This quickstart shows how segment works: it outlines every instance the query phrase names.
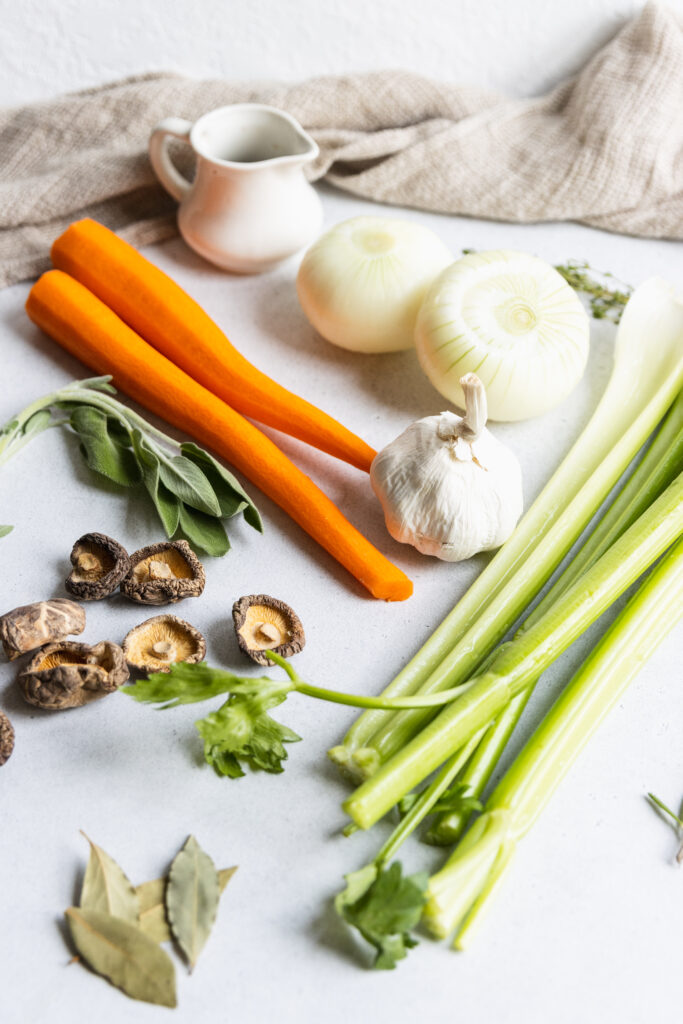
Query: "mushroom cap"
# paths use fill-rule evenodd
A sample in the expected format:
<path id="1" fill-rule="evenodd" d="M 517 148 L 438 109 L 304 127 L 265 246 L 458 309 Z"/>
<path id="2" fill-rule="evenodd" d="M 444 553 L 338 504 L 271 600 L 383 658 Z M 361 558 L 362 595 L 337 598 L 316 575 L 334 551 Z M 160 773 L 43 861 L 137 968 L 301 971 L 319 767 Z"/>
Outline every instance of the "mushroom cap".
<path id="1" fill-rule="evenodd" d="M 10 661 L 23 654 L 34 650 L 49 642 L 56 642 L 64 639 L 69 635 L 82 633 L 85 628 L 85 611 L 80 605 L 68 599 L 58 598 L 15 608 L 0 617 L 0 637 L 5 653 Z"/>
<path id="2" fill-rule="evenodd" d="M 203 591 L 205 583 L 205 573 L 202 565 L 186 541 L 180 540 L 159 543 L 139 549 L 130 556 L 131 568 L 120 586 L 121 592 L 131 600 L 147 605 L 162 605 L 176 602 L 188 597 L 199 596 Z"/>
<path id="3" fill-rule="evenodd" d="M 105 696 L 119 688 L 128 679 L 129 673 L 122 649 L 117 645 L 108 641 L 103 641 L 92 647 L 81 643 L 67 641 L 48 644 L 36 653 L 25 668 L 19 672 L 18 682 L 27 703 L 41 708 L 53 710 L 79 707 Z"/>
<path id="4" fill-rule="evenodd" d="M 284 602 L 264 594 L 243 596 L 234 603 L 232 613 L 237 639 L 241 650 L 259 664 L 267 666 L 272 664 L 264 652 L 270 649 L 282 657 L 288 658 L 301 651 L 305 644 L 305 634 L 301 621 L 291 607 Z"/>
<path id="5" fill-rule="evenodd" d="M 0 767 L 8 760 L 12 753 L 14 748 L 15 735 L 13 727 L 9 719 L 6 714 L 0 711 Z"/>
<path id="6" fill-rule="evenodd" d="M 202 661 L 206 653 L 206 642 L 200 631 L 186 621 L 171 614 L 163 614 L 149 618 L 129 631 L 121 645 L 129 666 L 150 672 L 169 672 L 171 664 L 179 662 L 194 663 Z"/>
<path id="7" fill-rule="evenodd" d="M 117 541 L 101 533 L 91 532 L 82 536 L 74 543 L 70 556 L 73 569 L 65 581 L 65 586 L 68 592 L 84 600 L 98 600 L 108 596 L 116 589 L 130 570 L 130 558 L 124 547 Z"/>

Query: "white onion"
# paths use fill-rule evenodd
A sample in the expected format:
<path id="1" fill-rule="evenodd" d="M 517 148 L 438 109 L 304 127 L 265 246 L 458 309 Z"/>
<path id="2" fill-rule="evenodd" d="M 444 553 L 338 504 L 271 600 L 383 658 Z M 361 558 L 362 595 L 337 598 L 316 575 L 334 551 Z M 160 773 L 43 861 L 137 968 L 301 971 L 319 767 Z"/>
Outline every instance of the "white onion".
<path id="1" fill-rule="evenodd" d="M 584 372 L 588 354 L 589 320 L 576 294 L 555 269 L 538 258 L 523 253 L 502 250 L 468 254 L 443 271 L 427 292 L 416 323 L 415 344 L 422 368 L 440 393 L 462 409 L 465 403 L 459 380 L 467 372 L 476 373 L 486 388 L 490 419 L 513 421 L 540 415 L 559 404 L 574 388 Z"/>
<path id="2" fill-rule="evenodd" d="M 429 229 L 408 220 L 367 216 L 360 216 L 341 222 L 322 235 L 306 252 L 298 272 L 297 289 L 301 305 L 310 322 L 325 339 L 345 349 L 370 353 L 399 351 L 412 347 L 416 317 L 426 291 L 440 272 L 452 262 L 453 256 L 445 244 Z"/>

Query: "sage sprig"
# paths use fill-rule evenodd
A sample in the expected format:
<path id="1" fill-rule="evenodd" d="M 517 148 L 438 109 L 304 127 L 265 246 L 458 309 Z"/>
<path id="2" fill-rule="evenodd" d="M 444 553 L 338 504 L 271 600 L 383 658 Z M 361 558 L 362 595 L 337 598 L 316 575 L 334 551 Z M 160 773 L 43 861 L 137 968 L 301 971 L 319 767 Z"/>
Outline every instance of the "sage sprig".
<path id="1" fill-rule="evenodd" d="M 234 476 L 211 455 L 191 442 L 179 443 L 113 397 L 116 392 L 106 375 L 72 383 L 32 403 L 0 428 L 0 467 L 34 437 L 53 426 L 68 426 L 78 435 L 82 455 L 90 468 L 121 487 L 144 487 L 155 507 L 168 538 L 181 532 L 194 547 L 212 556 L 225 555 L 230 546 L 222 521 L 241 513 L 249 525 L 262 533 L 262 522 L 257 508 Z M 0 537 L 12 528 L 0 527 Z"/>

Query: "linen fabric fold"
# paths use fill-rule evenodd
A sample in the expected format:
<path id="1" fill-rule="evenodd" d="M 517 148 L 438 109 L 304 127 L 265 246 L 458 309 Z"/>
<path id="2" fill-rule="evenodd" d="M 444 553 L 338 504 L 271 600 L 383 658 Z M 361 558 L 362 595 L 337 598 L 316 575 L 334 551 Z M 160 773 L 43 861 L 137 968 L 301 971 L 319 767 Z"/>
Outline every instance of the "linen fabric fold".
<path id="1" fill-rule="evenodd" d="M 683 239 L 683 20 L 669 9 L 650 3 L 571 79 L 540 98 L 511 99 L 480 89 L 440 82 L 399 70 L 317 78 L 299 83 L 196 81 L 172 74 L 148 74 L 19 108 L 0 110 L 0 287 L 34 276 L 49 267 L 49 245 L 73 220 L 86 216 L 99 220 L 138 247 L 167 238 L 176 233 L 176 205 L 156 181 L 147 156 L 148 133 L 161 118 L 174 115 L 193 120 L 215 107 L 240 102 L 264 102 L 290 112 L 314 136 L 320 148 L 320 158 L 306 170 L 312 180 L 322 179 L 360 197 L 400 206 L 514 222 L 577 221 L 610 231 L 655 238 Z"/>

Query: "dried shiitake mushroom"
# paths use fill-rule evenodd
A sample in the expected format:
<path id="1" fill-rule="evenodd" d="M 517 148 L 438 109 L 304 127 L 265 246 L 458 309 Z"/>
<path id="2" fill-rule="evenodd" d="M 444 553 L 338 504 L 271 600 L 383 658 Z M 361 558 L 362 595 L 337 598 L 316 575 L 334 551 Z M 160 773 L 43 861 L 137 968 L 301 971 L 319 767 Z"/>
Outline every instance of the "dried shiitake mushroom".
<path id="1" fill-rule="evenodd" d="M 73 568 L 65 583 L 67 591 L 84 600 L 98 600 L 108 596 L 116 589 L 130 570 L 130 559 L 126 550 L 115 540 L 101 533 L 93 532 L 84 535 L 75 542 L 70 557 Z"/>
<path id="2" fill-rule="evenodd" d="M 7 715 L 0 711 L 0 767 L 9 759 L 13 751 L 15 736 L 13 727 Z"/>
<path id="3" fill-rule="evenodd" d="M 57 642 L 70 635 L 82 633 L 85 628 L 85 612 L 81 606 L 71 600 L 59 598 L 18 607 L 0 617 L 0 639 L 7 658 L 12 660 L 49 642 Z"/>
<path id="4" fill-rule="evenodd" d="M 129 666 L 150 672 L 167 672 L 172 664 L 177 662 L 194 663 L 202 661 L 206 653 L 206 643 L 201 633 L 189 623 L 171 614 L 165 614 L 149 618 L 131 630 L 124 639 L 122 647 Z"/>
<path id="5" fill-rule="evenodd" d="M 150 545 L 135 552 L 130 557 L 131 569 L 121 584 L 121 592 L 131 600 L 148 605 L 163 605 L 201 594 L 205 584 L 205 575 L 203 567 L 185 540 Z"/>
<path id="6" fill-rule="evenodd" d="M 232 614 L 238 642 L 242 651 L 259 664 L 264 665 L 272 664 L 263 652 L 270 649 L 282 657 L 287 658 L 301 651 L 305 643 L 305 635 L 300 619 L 289 605 L 266 594 L 242 596 L 233 606 Z"/>
<path id="7" fill-rule="evenodd" d="M 41 708 L 53 710 L 79 707 L 105 696 L 119 688 L 128 679 L 129 673 L 123 651 L 119 646 L 108 641 L 103 641 L 92 647 L 81 643 L 67 641 L 48 644 L 35 654 L 28 664 L 18 675 L 18 682 L 26 702 Z"/>

